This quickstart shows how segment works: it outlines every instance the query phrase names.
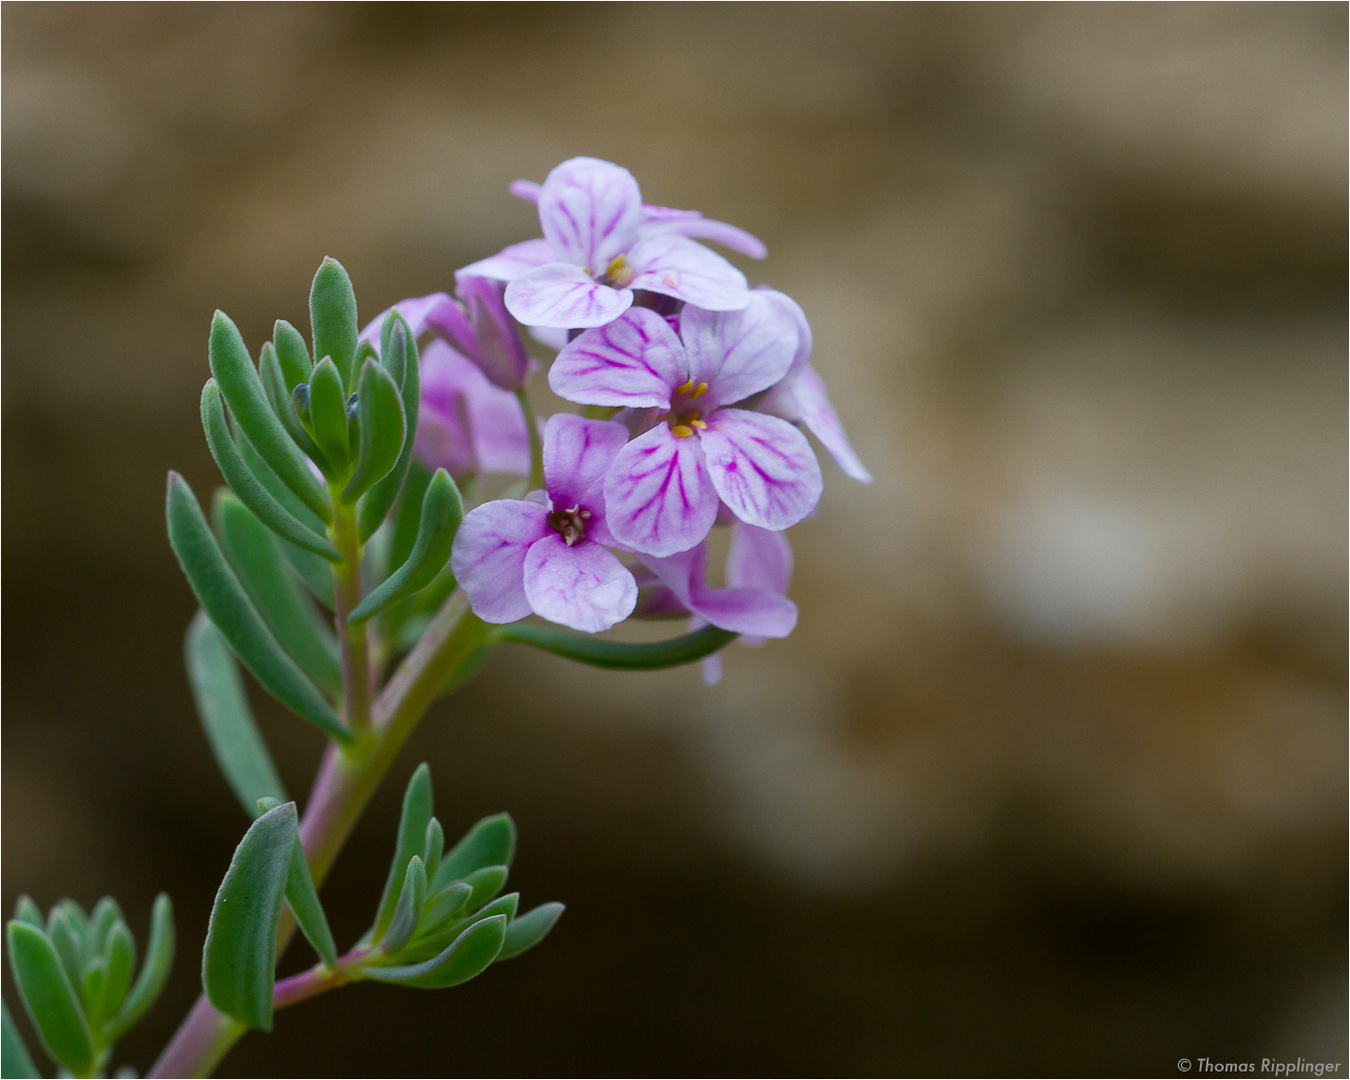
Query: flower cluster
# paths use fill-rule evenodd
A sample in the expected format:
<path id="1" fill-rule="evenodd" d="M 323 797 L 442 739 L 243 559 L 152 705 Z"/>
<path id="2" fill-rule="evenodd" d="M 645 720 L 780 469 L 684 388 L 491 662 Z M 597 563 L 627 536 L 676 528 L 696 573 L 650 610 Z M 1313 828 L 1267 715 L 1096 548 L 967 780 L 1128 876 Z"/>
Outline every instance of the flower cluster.
<path id="1" fill-rule="evenodd" d="M 700 241 L 707 240 L 756 259 L 765 256 L 765 246 L 745 231 L 694 212 L 644 204 L 634 176 L 613 163 L 579 156 L 554 168 L 542 185 L 517 180 L 512 193 L 537 204 L 542 234 L 456 272 L 456 297 L 441 292 L 395 305 L 416 338 L 424 341 L 416 455 L 430 468 L 443 467 L 459 480 L 491 473 L 533 477 L 541 489 L 485 502 L 468 512 L 454 542 L 451 566 L 476 615 L 490 623 L 514 622 L 531 614 L 584 632 L 602 632 L 629 617 L 679 615 L 756 639 L 787 636 L 796 622 L 796 607 L 786 597 L 793 559 L 783 531 L 815 512 L 822 490 L 821 468 L 803 430 L 811 431 L 849 477 L 870 482 L 810 361 L 812 332 L 799 305 L 768 287 L 749 288 L 743 273 Z M 523 390 L 534 367 L 521 341 L 517 324 L 558 349 L 546 376 L 556 396 L 587 409 L 536 420 Z M 733 528 L 723 588 L 707 582 L 708 536 L 719 523 Z M 386 311 L 361 336 L 377 349 Z"/>

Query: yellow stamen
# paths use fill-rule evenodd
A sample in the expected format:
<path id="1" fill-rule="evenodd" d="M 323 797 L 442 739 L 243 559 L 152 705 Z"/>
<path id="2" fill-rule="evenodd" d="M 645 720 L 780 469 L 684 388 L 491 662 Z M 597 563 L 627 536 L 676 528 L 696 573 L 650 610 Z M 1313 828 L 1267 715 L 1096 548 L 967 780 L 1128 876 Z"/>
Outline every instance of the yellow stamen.
<path id="1" fill-rule="evenodd" d="M 692 377 L 687 382 L 677 388 L 677 393 L 684 395 L 688 395 L 694 384 Z"/>
<path id="2" fill-rule="evenodd" d="M 690 424 L 694 427 L 702 430 L 707 428 L 707 423 L 704 421 L 696 419 L 691 419 Z"/>
<path id="3" fill-rule="evenodd" d="M 700 382 L 690 395 L 691 400 L 697 398 L 707 391 L 709 385 L 705 382 Z M 692 379 L 690 381 L 692 384 Z"/>
<path id="4" fill-rule="evenodd" d="M 686 438 L 692 436 L 694 432 L 692 428 L 683 424 L 678 424 L 671 428 L 672 434 L 678 438 Z"/>

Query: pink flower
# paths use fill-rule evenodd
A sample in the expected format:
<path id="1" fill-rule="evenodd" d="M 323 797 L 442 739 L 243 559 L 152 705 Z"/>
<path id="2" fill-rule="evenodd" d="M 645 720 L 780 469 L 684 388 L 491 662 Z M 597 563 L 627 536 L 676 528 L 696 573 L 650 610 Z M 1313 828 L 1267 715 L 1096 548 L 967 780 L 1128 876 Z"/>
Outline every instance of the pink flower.
<path id="1" fill-rule="evenodd" d="M 629 617 L 637 601 L 635 577 L 606 546 L 617 546 L 607 527 L 602 478 L 627 438 L 627 430 L 616 422 L 589 420 L 570 414 L 555 414 L 545 426 L 543 452 L 547 493 L 539 493 L 542 501 L 498 500 L 483 504 L 467 514 L 455 538 L 450 564 L 477 617 L 492 623 L 511 623 L 532 613 L 583 632 L 600 632 Z"/>
<path id="2" fill-rule="evenodd" d="M 755 292 L 741 311 L 715 312 L 689 306 L 680 313 L 678 335 L 666 319 L 645 308 L 632 308 L 608 326 L 585 332 L 561 350 L 548 374 L 551 388 L 563 398 L 585 404 L 645 409 L 650 426 L 618 452 L 604 482 L 609 524 L 615 538 L 639 553 L 662 558 L 693 548 L 709 534 L 721 504 L 746 523 L 777 532 L 797 523 L 815 508 L 823 488 L 819 464 L 801 431 L 783 419 L 732 406 L 776 384 L 790 371 L 798 347 L 798 330 L 790 314 L 764 292 Z"/>
<path id="3" fill-rule="evenodd" d="M 690 237 L 696 234 L 753 248 L 754 238 L 722 223 L 708 222 L 691 212 L 644 206 L 637 182 L 625 168 L 595 158 L 577 157 L 556 166 L 539 190 L 538 203 L 543 238 L 509 246 L 497 255 L 463 268 L 456 276 L 478 276 L 506 281 L 505 306 L 517 320 L 528 326 L 574 329 L 604 326 L 632 306 L 635 289 L 656 292 L 712 311 L 743 309 L 749 296 L 744 275 L 721 257 Z"/>

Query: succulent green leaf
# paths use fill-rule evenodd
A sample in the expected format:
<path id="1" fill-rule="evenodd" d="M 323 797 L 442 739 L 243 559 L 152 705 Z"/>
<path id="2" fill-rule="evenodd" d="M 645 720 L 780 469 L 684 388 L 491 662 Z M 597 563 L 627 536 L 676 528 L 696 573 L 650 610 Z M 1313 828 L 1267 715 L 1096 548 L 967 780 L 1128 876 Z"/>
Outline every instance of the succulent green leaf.
<path id="1" fill-rule="evenodd" d="M 215 526 L 224 550 L 251 599 L 285 651 L 314 683 L 334 697 L 341 693 L 341 669 L 336 638 L 331 628 L 296 581 L 275 538 L 241 502 L 227 491 L 217 491 L 214 509 Z"/>
<path id="2" fill-rule="evenodd" d="M 496 960 L 501 961 L 515 957 L 536 945 L 546 937 L 563 913 L 566 906 L 558 902 L 550 902 L 539 906 L 511 921 L 507 929 L 503 946 Z"/>
<path id="3" fill-rule="evenodd" d="M 438 955 L 448 946 L 470 925 L 492 916 L 503 915 L 509 920 L 515 916 L 519 901 L 519 893 L 510 893 L 476 910 L 471 901 L 467 908 L 468 914 L 452 922 L 444 922 L 434 927 L 424 915 L 423 923 L 424 929 L 402 952 L 400 958 L 410 963 L 419 963 Z"/>
<path id="4" fill-rule="evenodd" d="M 351 503 L 388 474 L 398 461 L 405 440 L 406 426 L 399 388 L 376 359 L 367 359 L 361 369 L 359 389 L 359 450 L 355 470 L 341 496 L 343 503 Z"/>
<path id="5" fill-rule="evenodd" d="M 397 386 L 402 387 L 408 367 L 408 352 L 412 337 L 410 329 L 401 314 L 396 309 L 386 317 L 381 327 L 381 362 Z"/>
<path id="6" fill-rule="evenodd" d="M 172 903 L 167 893 L 159 893 L 153 905 L 150 930 L 145 959 L 132 989 L 107 1030 L 108 1041 L 114 1041 L 139 1020 L 162 992 L 171 970 L 175 949 L 175 934 Z"/>
<path id="7" fill-rule="evenodd" d="M 368 619 L 391 604 L 411 595 L 431 582 L 447 563 L 456 532 L 464 516 L 463 503 L 457 486 L 444 469 L 438 469 L 428 486 L 422 502 L 421 523 L 413 549 L 407 560 L 351 612 L 348 622 L 355 623 Z"/>
<path id="8" fill-rule="evenodd" d="M 293 849 L 285 893 L 287 900 L 301 930 L 323 963 L 331 968 L 336 966 L 337 954 L 336 944 L 311 875 L 303 848 L 297 836 Z"/>
<path id="9" fill-rule="evenodd" d="M 449 885 L 428 897 L 423 909 L 422 926 L 427 933 L 437 931 L 441 926 L 465 911 L 473 891 L 472 887 L 461 880 Z"/>
<path id="10" fill-rule="evenodd" d="M 416 343 L 409 333 L 404 358 L 404 374 L 399 382 L 406 427 L 403 449 L 393 469 L 359 500 L 357 512 L 358 536 L 363 543 L 377 530 L 398 498 L 411 463 L 418 421 L 420 400 L 420 373 Z M 385 328 L 391 327 L 391 320 L 386 319 Z"/>
<path id="11" fill-rule="evenodd" d="M 105 978 L 107 974 L 108 964 L 104 958 L 98 956 L 86 966 L 80 988 L 80 994 L 84 1010 L 87 1018 L 94 1012 L 102 996 Z"/>
<path id="12" fill-rule="evenodd" d="M 100 994 L 90 1001 L 89 1019 L 96 1034 L 100 1032 L 107 1021 L 115 1017 L 126 998 L 135 964 L 135 944 L 131 934 L 125 923 L 119 920 L 112 928 L 107 940 L 106 957 L 107 967 Z"/>
<path id="13" fill-rule="evenodd" d="M 425 836 L 422 853 L 422 860 L 429 880 L 435 877 L 444 853 L 444 831 L 440 822 L 433 816 L 428 825 Z"/>
<path id="14" fill-rule="evenodd" d="M 276 476 L 240 431 L 236 440 L 241 452 L 253 473 L 282 505 L 296 517 L 315 531 L 322 532 L 326 526 Z M 334 606 L 333 566 L 326 560 L 279 537 L 286 557 L 312 595 L 330 609 Z"/>
<path id="15" fill-rule="evenodd" d="M 116 924 L 123 921 L 123 914 L 115 899 L 109 896 L 100 899 L 92 910 L 85 939 L 84 957 L 86 964 L 94 958 L 105 954 L 109 934 Z"/>
<path id="16" fill-rule="evenodd" d="M 381 943 L 384 952 L 391 955 L 396 954 L 410 938 L 420 921 L 427 894 L 427 875 L 420 856 L 414 855 L 409 861 L 401 891 L 388 929 Z"/>
<path id="17" fill-rule="evenodd" d="M 388 929 L 403 885 L 408 865 L 414 855 L 420 856 L 433 810 L 433 793 L 429 766 L 424 762 L 419 765 L 412 775 L 405 791 L 395 853 L 382 895 L 374 928 L 373 939 L 378 942 Z"/>
<path id="18" fill-rule="evenodd" d="M 189 486 L 176 472 L 169 472 L 166 512 L 170 542 L 197 599 L 236 655 L 273 696 L 340 743 L 349 744 L 353 737 L 342 727 L 332 707 L 284 651 L 269 630 L 226 561 Z"/>
<path id="19" fill-rule="evenodd" d="M 348 436 L 346 392 L 341 375 L 331 357 L 325 356 L 315 367 L 309 385 L 310 425 L 315 441 L 331 466 L 330 479 L 343 475 L 350 464 L 351 449 Z"/>
<path id="20" fill-rule="evenodd" d="M 49 911 L 46 927 L 46 936 L 51 943 L 73 987 L 78 988 L 82 983 L 84 964 L 84 932 L 67 908 L 58 904 Z"/>
<path id="21" fill-rule="evenodd" d="M 509 814 L 501 813 L 483 818 L 473 826 L 444 858 L 432 884 L 432 891 L 436 892 L 451 882 L 466 879 L 473 871 L 492 866 L 509 866 L 514 858 L 516 842 L 516 828 Z"/>
<path id="22" fill-rule="evenodd" d="M 41 1076 L 5 1004 L 0 1001 L 0 1075 L 6 1078 L 25 1078 L 25 1080 L 40 1080 Z"/>
<path id="23" fill-rule="evenodd" d="M 368 978 L 417 988 L 436 989 L 457 985 L 479 974 L 493 962 L 503 945 L 507 923 L 506 915 L 496 915 L 475 922 L 461 933 L 450 946 L 437 956 L 420 964 L 389 967 L 371 967 L 363 970 Z"/>
<path id="24" fill-rule="evenodd" d="M 309 302 L 312 330 L 313 354 L 316 358 L 331 357 L 342 376 L 343 387 L 354 390 L 353 365 L 359 333 L 356 299 L 348 274 L 340 263 L 330 257 L 325 257 L 312 282 Z"/>
<path id="25" fill-rule="evenodd" d="M 295 803 L 286 803 L 265 813 L 255 820 L 238 846 L 214 901 L 203 956 L 203 985 L 207 997 L 217 1009 L 249 1028 L 271 1029 L 277 929 L 298 830 Z"/>
<path id="26" fill-rule="evenodd" d="M 256 816 L 256 801 L 266 795 L 284 799 L 286 795 L 251 711 L 236 663 L 222 636 L 204 612 L 199 611 L 190 624 L 185 641 L 186 668 L 199 716 L 218 765 L 248 815 Z"/>
<path id="27" fill-rule="evenodd" d="M 420 526 L 422 505 L 426 490 L 431 480 L 431 473 L 418 462 L 413 462 L 409 468 L 393 522 L 388 561 L 388 567 L 395 568 L 403 565 L 412 551 Z"/>
<path id="28" fill-rule="evenodd" d="M 277 320 L 274 326 L 273 343 L 287 394 L 297 385 L 308 382 L 313 366 L 304 337 L 294 326 L 285 320 Z"/>
<path id="29" fill-rule="evenodd" d="M 594 636 L 525 623 L 516 623 L 493 628 L 490 634 L 491 640 L 521 643 L 596 667 L 623 670 L 651 670 L 689 664 L 723 648 L 737 637 L 735 633 L 710 626 L 676 638 L 654 643 L 625 643 L 599 639 Z"/>
<path id="30" fill-rule="evenodd" d="M 326 461 L 295 411 L 292 388 L 287 386 L 287 379 L 281 368 L 274 346 L 270 342 L 264 344 L 260 353 L 259 368 L 261 378 L 269 403 L 288 434 L 305 455 L 323 468 L 327 465 Z"/>
<path id="31" fill-rule="evenodd" d="M 481 868 L 470 873 L 463 880 L 470 885 L 472 891 L 467 906 L 467 910 L 474 911 L 498 894 L 509 876 L 509 867 L 502 865 Z"/>
<path id="32" fill-rule="evenodd" d="M 331 501 L 324 485 L 312 472 L 308 460 L 290 438 L 269 404 L 259 375 L 235 324 L 221 312 L 217 311 L 212 324 L 210 343 L 210 367 L 216 382 L 239 426 L 261 456 L 278 476 L 325 524 L 333 519 Z"/>
<path id="33" fill-rule="evenodd" d="M 274 531 L 291 542 L 335 562 L 342 558 L 328 539 L 309 528 L 287 511 L 273 496 L 248 467 L 230 433 L 221 396 L 215 380 L 208 380 L 203 389 L 201 400 L 201 417 L 209 448 L 227 482 L 238 498 Z"/>
<path id="34" fill-rule="evenodd" d="M 48 1054 L 57 1062 L 76 1075 L 90 1075 L 96 1062 L 92 1036 L 73 985 L 53 944 L 40 930 L 25 923 L 11 921 L 7 926 L 7 941 L 11 971 L 27 1011 Z"/>
<path id="35" fill-rule="evenodd" d="M 17 921 L 25 922 L 40 929 L 45 928 L 45 921 L 42 916 L 40 910 L 30 896 L 22 894 L 17 901 L 14 917 Z"/>

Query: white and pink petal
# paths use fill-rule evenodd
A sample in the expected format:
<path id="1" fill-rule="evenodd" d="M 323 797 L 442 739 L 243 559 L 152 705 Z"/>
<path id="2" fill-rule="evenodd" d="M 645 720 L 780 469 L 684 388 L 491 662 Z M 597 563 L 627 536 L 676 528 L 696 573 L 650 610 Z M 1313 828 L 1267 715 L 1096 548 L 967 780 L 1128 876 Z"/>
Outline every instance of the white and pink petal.
<path id="1" fill-rule="evenodd" d="M 631 441 L 618 453 L 605 478 L 606 520 L 610 531 L 621 544 L 635 551 L 662 558 L 689 549 L 706 537 L 717 515 L 718 499 L 697 437 L 677 438 L 667 425 L 661 424 Z"/>
<path id="2" fill-rule="evenodd" d="M 819 465 L 803 433 L 783 419 L 739 409 L 724 409 L 710 415 L 701 438 L 710 478 L 720 499 L 744 522 L 775 531 L 786 528 L 805 518 L 817 506 L 823 487 Z"/>
<path id="3" fill-rule="evenodd" d="M 523 325 L 570 329 L 602 326 L 616 318 L 631 306 L 634 294 L 628 289 L 616 289 L 594 282 L 579 266 L 568 263 L 555 262 L 531 270 L 510 281 L 505 292 L 505 307 Z"/>
<path id="4" fill-rule="evenodd" d="M 649 309 L 632 307 L 606 326 L 587 330 L 561 349 L 549 371 L 549 387 L 562 398 L 584 404 L 639 408 L 656 407 L 669 410 L 672 390 L 688 378 L 684 346 L 665 319 Z"/>
<path id="5" fill-rule="evenodd" d="M 564 162 L 553 169 L 540 189 L 538 204 L 542 230 L 559 260 L 569 261 L 597 276 L 603 274 L 613 259 L 626 251 L 637 240 L 641 211 L 640 187 L 629 171 L 612 163 L 593 158 L 577 157 Z"/>
<path id="6" fill-rule="evenodd" d="M 524 565 L 524 589 L 531 609 L 545 619 L 588 633 L 601 632 L 626 619 L 634 610 L 638 592 L 634 576 L 614 555 L 599 544 L 583 541 L 571 546 L 557 533 L 551 532 L 528 548 Z"/>
<path id="7" fill-rule="evenodd" d="M 547 523 L 547 509 L 535 503 L 518 500 L 495 500 L 476 507 L 466 515 L 456 535 L 451 556 L 451 565 L 457 584 L 465 593 L 475 614 L 488 623 L 506 623 L 516 621 L 528 615 L 532 610 L 525 588 L 525 563 L 528 552 L 536 542 L 553 533 Z"/>
<path id="8" fill-rule="evenodd" d="M 543 436 L 543 463 L 549 496 L 555 508 L 562 509 L 580 505 L 590 489 L 604 477 L 615 457 L 628 441 L 628 430 L 621 424 L 611 421 L 589 419 L 567 413 L 556 413 L 545 424 Z"/>
<path id="9" fill-rule="evenodd" d="M 723 405 L 732 405 L 772 386 L 783 378 L 792 366 L 799 338 L 797 325 L 789 313 L 766 293 L 757 290 L 751 293 L 746 307 L 735 311 L 714 311 L 693 307 L 684 308 L 680 321 L 680 335 L 688 355 L 689 377 L 696 383 L 706 383 L 709 388 L 704 403 L 708 411 Z"/>
<path id="10" fill-rule="evenodd" d="M 537 238 L 508 246 L 495 255 L 466 266 L 456 271 L 456 279 L 475 276 L 510 281 L 524 273 L 558 260 L 546 238 Z"/>
<path id="11" fill-rule="evenodd" d="M 627 283 L 632 289 L 644 289 L 677 298 L 695 306 L 712 310 L 734 310 L 742 308 L 748 303 L 750 293 L 744 275 L 724 258 L 695 241 L 675 233 L 662 231 L 641 239 L 627 253 L 626 260 L 632 276 Z"/>

